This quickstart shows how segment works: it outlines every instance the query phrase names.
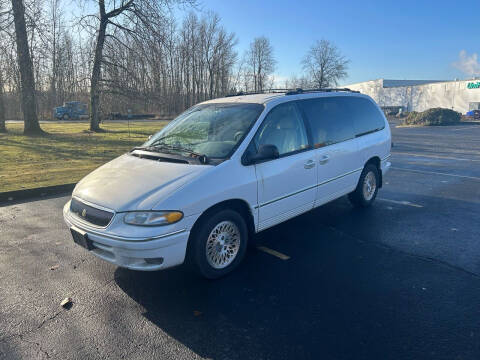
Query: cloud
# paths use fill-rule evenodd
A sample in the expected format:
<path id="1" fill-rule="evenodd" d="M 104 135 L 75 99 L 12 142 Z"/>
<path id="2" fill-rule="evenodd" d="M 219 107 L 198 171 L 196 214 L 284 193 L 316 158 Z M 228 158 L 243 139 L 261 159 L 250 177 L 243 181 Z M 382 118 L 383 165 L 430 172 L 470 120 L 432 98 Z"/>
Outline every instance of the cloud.
<path id="1" fill-rule="evenodd" d="M 478 57 L 477 53 L 470 54 L 469 56 L 465 50 L 461 50 L 459 54 L 459 60 L 453 63 L 453 66 L 467 75 L 472 76 L 476 76 L 480 75 L 480 64 L 478 61 Z"/>

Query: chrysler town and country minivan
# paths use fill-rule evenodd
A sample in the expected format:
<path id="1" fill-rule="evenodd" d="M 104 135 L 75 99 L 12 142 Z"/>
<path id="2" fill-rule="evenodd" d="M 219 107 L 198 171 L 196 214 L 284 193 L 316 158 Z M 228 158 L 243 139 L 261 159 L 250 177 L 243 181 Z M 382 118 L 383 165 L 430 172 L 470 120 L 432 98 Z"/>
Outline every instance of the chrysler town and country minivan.
<path id="1" fill-rule="evenodd" d="M 206 278 L 217 278 L 235 269 L 245 255 L 248 241 L 257 233 L 347 194 L 354 206 L 367 207 L 372 204 L 390 166 L 391 133 L 384 114 L 370 97 L 344 89 L 298 91 L 244 95 L 211 100 L 194 106 L 180 115 L 142 145 L 100 167 L 81 180 L 74 189 L 71 200 L 64 207 L 64 218 L 70 228 L 74 241 L 98 257 L 122 267 L 137 270 L 160 270 L 187 262 Z"/>

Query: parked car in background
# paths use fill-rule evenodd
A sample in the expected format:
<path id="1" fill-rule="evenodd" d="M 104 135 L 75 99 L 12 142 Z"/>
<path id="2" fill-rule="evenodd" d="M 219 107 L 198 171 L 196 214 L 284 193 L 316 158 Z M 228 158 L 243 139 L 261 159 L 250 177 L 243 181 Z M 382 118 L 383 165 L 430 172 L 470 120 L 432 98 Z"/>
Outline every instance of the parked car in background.
<path id="1" fill-rule="evenodd" d="M 219 278 L 237 267 L 246 253 L 247 243 L 255 233 L 259 232 L 347 194 L 354 206 L 366 207 L 372 204 L 390 166 L 391 135 L 389 125 L 382 111 L 369 96 L 344 90 L 297 91 L 248 95 L 211 100 L 192 107 L 167 125 L 144 144 L 95 170 L 80 181 L 73 191 L 72 198 L 64 207 L 64 218 L 71 231 L 74 241 L 99 257 L 116 265 L 136 270 L 158 270 L 188 262 L 207 278 Z"/>
<path id="2" fill-rule="evenodd" d="M 475 120 L 479 120 L 480 118 L 480 110 L 471 110 L 466 113 L 467 118 L 468 117 L 470 117 L 474 119 Z"/>
<path id="3" fill-rule="evenodd" d="M 70 102 L 65 102 L 63 106 L 58 107 L 54 108 L 54 119 L 61 120 L 68 120 L 72 119 L 77 120 L 84 117 L 88 117 L 87 108 L 87 104 L 77 101 L 72 101 Z"/>

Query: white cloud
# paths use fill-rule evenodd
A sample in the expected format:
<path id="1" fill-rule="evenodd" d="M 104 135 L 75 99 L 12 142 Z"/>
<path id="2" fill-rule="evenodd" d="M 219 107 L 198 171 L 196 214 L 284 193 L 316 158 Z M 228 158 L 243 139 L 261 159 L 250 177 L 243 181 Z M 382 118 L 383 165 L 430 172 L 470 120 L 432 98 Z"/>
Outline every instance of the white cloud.
<path id="1" fill-rule="evenodd" d="M 453 63 L 453 66 L 467 75 L 472 76 L 476 76 L 480 75 L 480 64 L 478 61 L 478 57 L 477 53 L 470 54 L 469 56 L 465 50 L 461 50 L 459 54 L 459 60 Z"/>

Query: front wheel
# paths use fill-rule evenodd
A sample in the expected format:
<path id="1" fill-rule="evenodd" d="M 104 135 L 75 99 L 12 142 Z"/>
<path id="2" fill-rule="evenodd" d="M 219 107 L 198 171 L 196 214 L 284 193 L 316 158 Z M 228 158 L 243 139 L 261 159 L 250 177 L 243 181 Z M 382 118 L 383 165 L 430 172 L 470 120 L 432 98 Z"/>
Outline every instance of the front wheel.
<path id="1" fill-rule="evenodd" d="M 221 210 L 209 217 L 204 219 L 197 228 L 191 239 L 192 261 L 197 271 L 203 276 L 210 279 L 214 279 L 223 276 L 232 271 L 240 264 L 246 252 L 248 239 L 248 232 L 246 223 L 242 216 L 236 211 L 226 209 Z"/>
<path id="2" fill-rule="evenodd" d="M 349 194 L 349 199 L 354 206 L 361 207 L 369 207 L 374 201 L 377 195 L 378 190 L 379 178 L 379 174 L 378 169 L 375 165 L 371 164 L 367 164 L 363 170 L 356 188 L 353 192 Z"/>

